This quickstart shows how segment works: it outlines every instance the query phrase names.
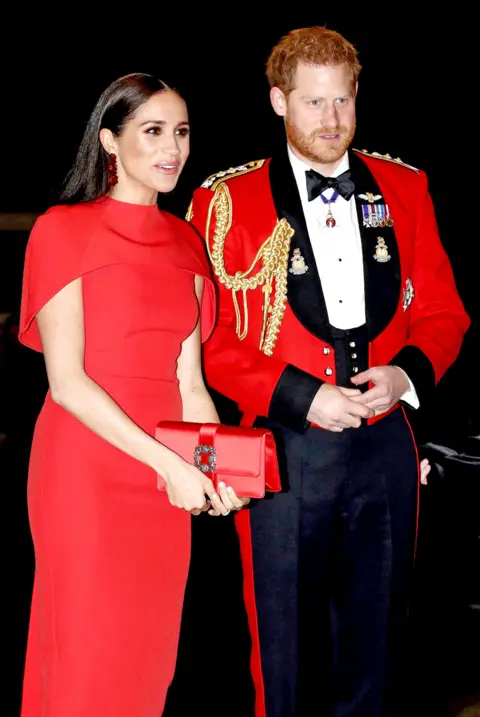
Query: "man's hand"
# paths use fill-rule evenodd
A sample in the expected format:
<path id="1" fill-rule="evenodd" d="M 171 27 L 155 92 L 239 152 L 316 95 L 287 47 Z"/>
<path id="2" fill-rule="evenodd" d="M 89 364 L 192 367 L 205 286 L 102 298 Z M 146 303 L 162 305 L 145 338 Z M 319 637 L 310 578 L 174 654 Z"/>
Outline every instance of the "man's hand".
<path id="1" fill-rule="evenodd" d="M 374 411 L 369 407 L 353 400 L 361 397 L 361 393 L 358 389 L 354 389 L 338 387 L 325 383 L 319 389 L 311 405 L 307 417 L 308 421 L 333 432 L 341 432 L 346 428 L 358 428 L 361 424 L 361 419 L 373 417 Z"/>
<path id="2" fill-rule="evenodd" d="M 375 413 L 375 415 L 380 415 L 386 412 L 394 405 L 398 402 L 401 397 L 409 388 L 408 378 L 401 368 L 393 366 L 381 366 L 371 368 L 363 372 L 352 378 L 352 383 L 359 385 L 369 382 L 373 382 L 374 386 L 361 395 L 352 398 L 353 401 L 371 408 Z"/>
<path id="3" fill-rule="evenodd" d="M 420 463 L 420 481 L 422 485 L 427 485 L 428 483 L 428 476 L 431 470 L 431 466 L 428 460 L 429 459 L 423 459 Z"/>

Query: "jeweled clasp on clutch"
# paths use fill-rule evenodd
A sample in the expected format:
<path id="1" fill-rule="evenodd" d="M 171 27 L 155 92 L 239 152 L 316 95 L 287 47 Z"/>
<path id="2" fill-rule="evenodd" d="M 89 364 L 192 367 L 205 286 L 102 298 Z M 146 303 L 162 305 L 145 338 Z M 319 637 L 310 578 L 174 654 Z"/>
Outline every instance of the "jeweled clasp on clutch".
<path id="1" fill-rule="evenodd" d="M 215 472 L 216 467 L 216 447 L 205 445 L 197 445 L 194 452 L 194 465 L 200 470 L 205 473 Z"/>

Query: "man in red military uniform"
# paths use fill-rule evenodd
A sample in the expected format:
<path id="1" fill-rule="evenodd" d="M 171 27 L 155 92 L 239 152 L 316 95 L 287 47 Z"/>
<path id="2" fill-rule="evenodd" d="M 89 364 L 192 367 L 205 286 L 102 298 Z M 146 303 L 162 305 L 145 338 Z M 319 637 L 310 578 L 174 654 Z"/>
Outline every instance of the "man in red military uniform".
<path id="1" fill-rule="evenodd" d="M 220 304 L 217 328 L 205 348 L 205 367 L 208 384 L 239 404 L 244 423 L 268 426 L 276 433 L 283 476 L 283 491 L 253 503 L 237 517 L 244 569 L 244 589 L 252 636 L 252 672 L 256 685 L 256 717 L 380 717 L 386 714 L 386 698 L 407 608 L 408 586 L 414 555 L 417 516 L 418 460 L 404 407 L 419 408 L 457 356 L 469 321 L 458 295 L 448 259 L 441 245 L 425 174 L 398 159 L 350 148 L 355 129 L 355 100 L 360 67 L 355 48 L 338 33 L 319 27 L 293 31 L 272 50 L 267 66 L 272 106 L 285 123 L 287 147 L 272 159 L 256 161 L 213 175 L 194 194 L 188 217 L 205 238 L 219 289 Z"/>

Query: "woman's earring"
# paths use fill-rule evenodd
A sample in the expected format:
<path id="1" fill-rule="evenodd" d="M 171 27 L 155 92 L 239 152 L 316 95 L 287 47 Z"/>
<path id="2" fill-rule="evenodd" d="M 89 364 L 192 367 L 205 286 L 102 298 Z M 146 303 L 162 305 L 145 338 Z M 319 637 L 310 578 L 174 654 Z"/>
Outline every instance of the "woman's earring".
<path id="1" fill-rule="evenodd" d="M 109 153 L 110 162 L 108 167 L 109 175 L 108 180 L 108 184 L 112 187 L 116 185 L 118 181 L 117 170 L 117 159 L 115 153 Z"/>

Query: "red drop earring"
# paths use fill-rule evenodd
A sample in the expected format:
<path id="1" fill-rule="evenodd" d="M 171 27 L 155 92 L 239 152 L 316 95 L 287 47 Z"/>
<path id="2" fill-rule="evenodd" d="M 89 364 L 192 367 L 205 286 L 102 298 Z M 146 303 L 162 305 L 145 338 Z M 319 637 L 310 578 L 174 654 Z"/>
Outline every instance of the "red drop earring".
<path id="1" fill-rule="evenodd" d="M 109 173 L 108 180 L 108 184 L 112 187 L 116 185 L 118 181 L 117 170 L 117 159 L 115 153 L 109 153 L 110 162 L 108 168 Z"/>

